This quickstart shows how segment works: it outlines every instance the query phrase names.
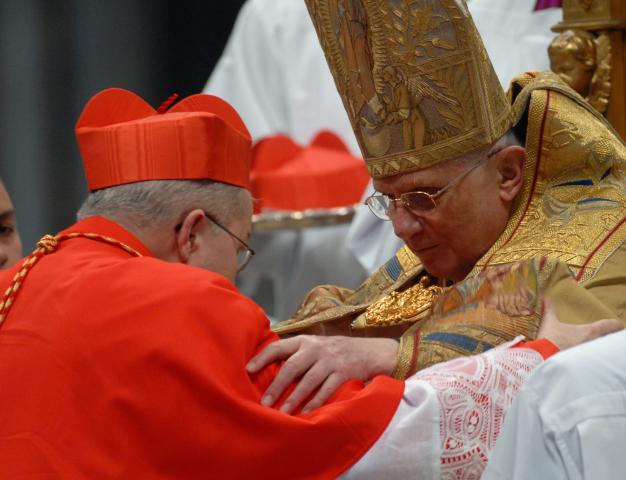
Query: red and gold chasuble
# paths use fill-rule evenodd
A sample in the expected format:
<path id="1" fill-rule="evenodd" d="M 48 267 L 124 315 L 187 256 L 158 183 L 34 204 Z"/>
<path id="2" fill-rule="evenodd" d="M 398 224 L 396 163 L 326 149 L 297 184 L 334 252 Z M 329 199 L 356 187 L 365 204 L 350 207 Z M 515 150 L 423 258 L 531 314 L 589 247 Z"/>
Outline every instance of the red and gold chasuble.
<path id="1" fill-rule="evenodd" d="M 278 337 L 269 330 L 268 321 L 259 307 L 239 293 L 226 278 L 197 268 L 156 260 L 137 239 L 117 225 L 103 218 L 93 217 L 80 222 L 61 234 L 88 233 L 112 238 L 128 247 L 81 237 L 59 242 L 57 250 L 40 258 L 21 285 L 0 331 L 0 478 L 77 479 L 130 478 L 134 479 L 279 478 L 301 479 L 334 478 L 355 463 L 379 437 L 394 414 L 403 392 L 403 383 L 387 377 L 377 377 L 365 388 L 359 381 L 346 384 L 325 406 L 311 413 L 291 416 L 260 405 L 260 397 L 279 369 L 275 364 L 251 378 L 244 368 L 250 358 Z M 20 265 L 0 275 L 0 288 L 5 292 Z"/>

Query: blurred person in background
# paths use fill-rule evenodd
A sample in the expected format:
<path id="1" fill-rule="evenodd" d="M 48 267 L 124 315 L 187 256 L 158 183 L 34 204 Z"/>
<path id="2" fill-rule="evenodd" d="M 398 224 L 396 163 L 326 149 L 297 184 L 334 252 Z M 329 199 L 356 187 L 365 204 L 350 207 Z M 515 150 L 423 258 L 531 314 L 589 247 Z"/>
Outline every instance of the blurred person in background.
<path id="1" fill-rule="evenodd" d="M 17 227 L 16 213 L 10 197 L 2 180 L 0 178 L 0 268 L 7 268 L 13 265 L 22 255 L 22 246 L 21 241 Z"/>

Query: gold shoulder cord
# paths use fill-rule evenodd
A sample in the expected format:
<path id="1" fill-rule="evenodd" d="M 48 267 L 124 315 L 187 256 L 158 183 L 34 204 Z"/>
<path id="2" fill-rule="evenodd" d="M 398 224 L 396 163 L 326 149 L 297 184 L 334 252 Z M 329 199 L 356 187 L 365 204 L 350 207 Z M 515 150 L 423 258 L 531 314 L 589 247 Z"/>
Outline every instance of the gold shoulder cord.
<path id="1" fill-rule="evenodd" d="M 14 276 L 10 285 L 4 294 L 0 303 L 0 327 L 6 318 L 11 307 L 15 301 L 16 297 L 28 274 L 39 260 L 44 256 L 52 253 L 56 251 L 61 241 L 77 238 L 85 238 L 102 242 L 121 248 L 133 256 L 141 258 L 141 254 L 129 246 L 113 238 L 91 233 L 80 233 L 79 232 L 54 236 L 50 235 L 44 235 L 37 244 L 37 247 L 23 262 L 20 269 Z"/>

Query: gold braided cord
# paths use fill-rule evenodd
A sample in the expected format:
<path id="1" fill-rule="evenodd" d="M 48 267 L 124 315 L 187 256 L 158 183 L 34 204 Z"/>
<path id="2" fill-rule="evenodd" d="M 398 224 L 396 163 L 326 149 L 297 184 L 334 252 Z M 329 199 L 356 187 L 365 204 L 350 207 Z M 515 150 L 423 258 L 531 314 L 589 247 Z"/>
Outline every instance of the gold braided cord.
<path id="1" fill-rule="evenodd" d="M 415 373 L 416 355 L 416 339 L 419 339 L 419 329 L 413 327 L 401 336 L 397 354 L 397 362 L 392 374 L 393 378 L 404 380 L 408 378 L 411 374 Z"/>
<path id="2" fill-rule="evenodd" d="M 75 232 L 56 236 L 46 235 L 39 240 L 37 247 L 23 262 L 20 268 L 13 278 L 11 283 L 5 292 L 0 303 L 0 327 L 6 318 L 11 307 L 14 303 L 18 292 L 23 284 L 26 277 L 35 265 L 43 256 L 54 253 L 58 248 L 60 242 L 66 240 L 77 238 L 84 238 L 109 244 L 120 248 L 135 257 L 142 257 L 140 253 L 131 247 L 113 238 L 93 233 L 85 233 Z"/>

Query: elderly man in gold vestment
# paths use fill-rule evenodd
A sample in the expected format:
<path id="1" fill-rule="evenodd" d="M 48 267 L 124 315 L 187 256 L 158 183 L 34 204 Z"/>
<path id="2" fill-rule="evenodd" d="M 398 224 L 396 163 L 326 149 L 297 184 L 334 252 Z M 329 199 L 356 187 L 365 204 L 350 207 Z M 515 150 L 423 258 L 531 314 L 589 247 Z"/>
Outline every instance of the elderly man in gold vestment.
<path id="1" fill-rule="evenodd" d="M 282 409 L 288 412 L 306 399 L 306 409 L 320 405 L 347 378 L 369 379 L 380 372 L 404 378 L 420 369 L 445 360 L 486 350 L 520 335 L 534 338 L 541 320 L 543 296 L 551 299 L 561 320 L 579 324 L 613 316 L 626 322 L 626 202 L 626 146 L 603 116 L 553 73 L 524 73 L 513 81 L 507 95 L 503 92 L 464 1 L 352 0 L 363 14 L 371 70 L 364 72 L 376 90 L 365 89 L 351 72 L 350 53 L 341 37 L 341 4 L 336 0 L 305 0 L 377 191 L 366 203 L 380 221 L 389 221 L 406 246 L 355 292 L 326 285 L 311 292 L 293 318 L 274 326 L 280 335 L 306 334 L 278 341 L 250 362 L 248 369 L 254 372 L 269 362 L 287 359 L 280 374 L 269 388 L 263 402 L 271 405 L 293 378 L 303 378 Z M 409 92 L 425 126 L 422 142 L 407 150 L 405 117 L 393 123 L 389 66 Z"/>

